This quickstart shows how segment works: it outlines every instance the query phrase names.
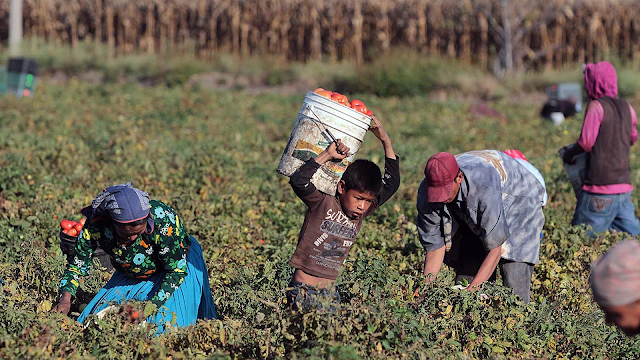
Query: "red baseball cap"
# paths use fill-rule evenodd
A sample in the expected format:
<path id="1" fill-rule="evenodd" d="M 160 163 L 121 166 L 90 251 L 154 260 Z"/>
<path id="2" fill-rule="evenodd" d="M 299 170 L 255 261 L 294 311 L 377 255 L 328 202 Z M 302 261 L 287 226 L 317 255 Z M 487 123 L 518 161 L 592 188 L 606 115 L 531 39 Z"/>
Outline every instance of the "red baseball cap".
<path id="1" fill-rule="evenodd" d="M 440 152 L 430 157 L 425 167 L 424 173 L 426 178 L 427 190 L 427 200 L 430 202 L 444 202 L 450 197 L 453 186 L 453 182 L 459 171 L 459 166 L 453 154 L 445 152 Z"/>

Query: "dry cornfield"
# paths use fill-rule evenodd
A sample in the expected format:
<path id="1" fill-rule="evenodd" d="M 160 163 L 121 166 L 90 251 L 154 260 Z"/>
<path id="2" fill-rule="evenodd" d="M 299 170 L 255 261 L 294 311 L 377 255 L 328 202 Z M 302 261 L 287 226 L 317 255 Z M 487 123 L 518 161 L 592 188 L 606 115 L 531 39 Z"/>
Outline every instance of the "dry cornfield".
<path id="1" fill-rule="evenodd" d="M 135 0 L 24 0 L 24 37 L 35 37 L 75 45 L 84 40 L 106 43 L 114 56 L 133 52 L 164 53 L 185 49 L 185 44 L 194 45 L 196 55 L 207 58 L 219 52 L 235 53 L 242 56 L 266 54 L 294 61 L 304 61 L 323 58 L 331 61 L 344 60 L 360 62 L 368 61 L 381 52 L 389 52 L 396 46 L 404 46 L 426 55 L 455 57 L 463 61 L 476 63 L 488 68 L 494 67 L 505 51 L 512 53 L 513 67 L 558 67 L 565 63 L 592 61 L 613 55 L 622 59 L 640 60 L 640 9 L 633 0 L 550 0 L 536 1 L 514 0 L 393 0 Z M 7 39 L 9 0 L 0 0 L 0 39 Z"/>

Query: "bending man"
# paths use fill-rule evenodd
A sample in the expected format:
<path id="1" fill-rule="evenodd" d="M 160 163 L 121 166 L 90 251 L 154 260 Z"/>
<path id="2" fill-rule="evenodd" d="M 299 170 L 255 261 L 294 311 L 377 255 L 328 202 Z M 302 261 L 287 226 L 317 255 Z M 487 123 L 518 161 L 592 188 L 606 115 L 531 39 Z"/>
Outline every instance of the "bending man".
<path id="1" fill-rule="evenodd" d="M 530 301 L 530 286 L 533 267 L 539 260 L 540 235 L 545 220 L 542 209 L 545 192 L 543 184 L 528 169 L 503 152 L 493 150 L 465 152 L 454 157 L 451 153 L 437 153 L 428 160 L 425 170 L 425 178 L 419 187 L 417 196 L 418 230 L 421 243 L 426 251 L 424 274 L 431 280 L 435 279 L 444 263 L 456 269 L 456 283 L 466 279 L 469 283 L 468 290 L 472 290 L 485 281 L 495 279 L 496 268 L 500 266 L 503 283 L 510 288 L 526 302 Z"/>

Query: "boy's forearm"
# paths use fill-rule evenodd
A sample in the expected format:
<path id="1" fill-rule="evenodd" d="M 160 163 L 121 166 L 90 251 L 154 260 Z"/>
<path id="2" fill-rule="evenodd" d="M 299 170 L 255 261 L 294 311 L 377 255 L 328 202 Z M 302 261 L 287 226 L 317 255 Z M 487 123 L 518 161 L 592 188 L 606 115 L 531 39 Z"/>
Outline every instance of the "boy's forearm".
<path id="1" fill-rule="evenodd" d="M 396 155 L 392 146 L 391 140 L 387 135 L 387 137 L 380 140 L 383 146 L 385 154 L 385 157 L 393 159 L 397 158 L 396 157 Z"/>
<path id="2" fill-rule="evenodd" d="M 398 189 L 400 185 L 400 175 L 398 159 L 393 152 L 393 158 L 389 157 L 386 153 L 385 165 L 383 179 L 383 186 L 378 196 L 377 201 L 379 206 L 383 204 L 393 196 Z"/>
<path id="3" fill-rule="evenodd" d="M 313 159 L 316 162 L 321 165 L 322 165 L 331 160 L 331 155 L 326 151 L 324 151 L 321 153 Z"/>
<path id="4" fill-rule="evenodd" d="M 307 196 L 312 193 L 316 190 L 315 186 L 310 182 L 311 179 L 317 170 L 319 169 L 320 165 L 312 159 L 310 159 L 301 166 L 295 173 L 291 175 L 289 182 L 297 196 L 302 197 L 300 198 Z"/>

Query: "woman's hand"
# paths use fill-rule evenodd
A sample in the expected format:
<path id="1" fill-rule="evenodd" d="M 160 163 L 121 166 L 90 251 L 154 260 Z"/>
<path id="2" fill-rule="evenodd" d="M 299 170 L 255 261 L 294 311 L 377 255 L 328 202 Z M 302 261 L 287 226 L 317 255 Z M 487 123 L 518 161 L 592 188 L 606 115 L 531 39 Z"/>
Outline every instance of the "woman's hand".
<path id="1" fill-rule="evenodd" d="M 59 313 L 66 315 L 69 313 L 71 305 L 71 294 L 68 292 L 64 292 L 60 297 L 58 303 L 50 312 Z"/>
<path id="2" fill-rule="evenodd" d="M 571 165 L 575 163 L 575 156 L 580 154 L 584 152 L 584 149 L 578 144 L 577 143 L 564 147 L 564 153 L 562 157 L 563 162 Z"/>

